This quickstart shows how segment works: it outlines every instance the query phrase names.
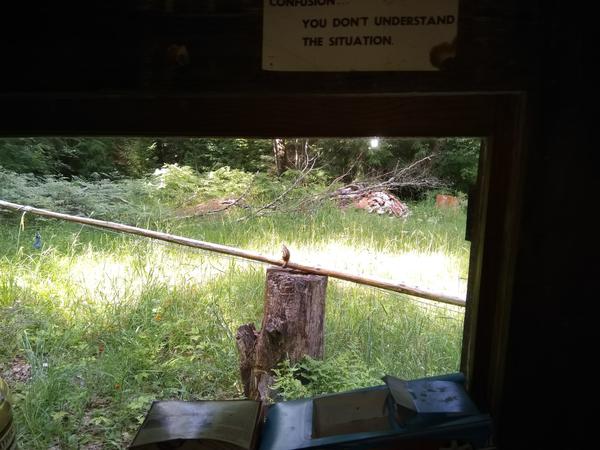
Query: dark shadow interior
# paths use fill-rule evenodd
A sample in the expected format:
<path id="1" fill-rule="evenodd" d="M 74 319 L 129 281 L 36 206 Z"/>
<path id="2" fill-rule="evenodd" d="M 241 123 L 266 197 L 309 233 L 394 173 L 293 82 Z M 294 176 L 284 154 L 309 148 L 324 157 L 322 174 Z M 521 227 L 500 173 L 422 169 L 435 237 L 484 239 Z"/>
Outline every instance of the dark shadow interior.
<path id="1" fill-rule="evenodd" d="M 1 136 L 78 135 L 331 136 L 483 136 L 489 143 L 489 167 L 484 167 L 475 239 L 482 244 L 473 251 L 472 298 L 464 359 L 469 391 L 479 408 L 491 413 L 495 427 L 494 445 L 498 448 L 588 448 L 596 441 L 580 412 L 590 408 L 587 395 L 556 395 L 557 376 L 568 386 L 590 358 L 589 344 L 596 341 L 589 305 L 597 301 L 597 254 L 592 250 L 597 224 L 585 216 L 595 204 L 591 197 L 597 190 L 597 144 L 593 126 L 591 65 L 595 59 L 593 13 L 559 2 L 461 0 L 459 6 L 456 58 L 444 70 L 425 72 L 406 71 L 313 73 L 269 72 L 261 70 L 262 0 L 235 0 L 203 2 L 138 0 L 97 2 L 29 4 L 19 12 L 5 11 L 6 25 L 0 31 L 4 70 L 0 71 L 0 100 L 4 114 L 0 130 Z M 189 65 L 176 65 L 167 57 L 174 44 L 189 49 Z"/>

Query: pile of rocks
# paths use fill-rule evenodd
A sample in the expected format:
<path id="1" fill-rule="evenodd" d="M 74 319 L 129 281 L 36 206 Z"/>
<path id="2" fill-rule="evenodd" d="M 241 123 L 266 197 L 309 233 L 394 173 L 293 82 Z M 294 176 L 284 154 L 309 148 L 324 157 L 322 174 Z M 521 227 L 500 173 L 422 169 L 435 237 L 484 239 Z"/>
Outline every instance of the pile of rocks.
<path id="1" fill-rule="evenodd" d="M 397 217 L 407 217 L 409 214 L 408 206 L 391 193 L 382 190 L 370 191 L 362 191 L 351 187 L 347 187 L 337 192 L 337 197 L 341 205 L 346 206 L 352 205 L 357 208 L 365 210 L 370 213 L 375 213 L 381 215 L 385 214 Z"/>
<path id="2" fill-rule="evenodd" d="M 386 214 L 398 217 L 407 217 L 409 214 L 409 208 L 395 196 L 389 193 L 382 191 L 368 192 L 353 203 L 357 208 L 364 209 L 371 213 L 376 213 L 381 215 Z"/>

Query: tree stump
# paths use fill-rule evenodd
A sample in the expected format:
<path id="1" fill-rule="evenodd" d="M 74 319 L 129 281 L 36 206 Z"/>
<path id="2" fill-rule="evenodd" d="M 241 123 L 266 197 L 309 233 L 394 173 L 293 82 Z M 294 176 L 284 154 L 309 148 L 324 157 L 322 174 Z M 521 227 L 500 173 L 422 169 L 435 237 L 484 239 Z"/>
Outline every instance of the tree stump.
<path id="1" fill-rule="evenodd" d="M 268 400 L 270 387 L 273 382 L 272 369 L 288 357 L 293 364 L 306 355 L 319 359 L 323 358 L 324 348 L 324 320 L 327 277 L 272 266 L 267 270 L 263 321 L 259 333 L 252 324 L 241 325 L 237 331 L 236 341 L 240 356 L 240 370 L 245 394 L 248 398 L 258 400 Z"/>

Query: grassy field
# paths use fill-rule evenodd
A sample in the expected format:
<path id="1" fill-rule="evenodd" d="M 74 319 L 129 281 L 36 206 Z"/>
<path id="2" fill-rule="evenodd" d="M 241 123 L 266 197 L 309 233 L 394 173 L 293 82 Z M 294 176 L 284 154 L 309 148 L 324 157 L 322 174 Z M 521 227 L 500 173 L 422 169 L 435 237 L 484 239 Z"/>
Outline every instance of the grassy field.
<path id="1" fill-rule="evenodd" d="M 254 263 L 66 223 L 27 216 L 22 227 L 17 214 L 1 214 L 0 225 L 0 374 L 10 382 L 14 395 L 20 444 L 23 449 L 79 449 L 122 448 L 129 442 L 153 399 L 213 399 L 236 398 L 242 396 L 234 337 L 238 325 L 249 322 L 261 323 L 265 267 Z M 425 203 L 411 205 L 412 213 L 406 220 L 370 215 L 362 211 L 324 208 L 310 215 L 275 215 L 243 221 L 234 220 L 236 215 L 149 222 L 140 225 L 185 236 L 242 247 L 278 256 L 282 242 L 291 249 L 293 260 L 380 277 L 454 295 L 465 294 L 469 246 L 464 240 L 465 211 L 440 211 Z M 462 339 L 463 310 L 330 279 L 326 315 L 326 362 L 332 362 L 343 382 L 330 378 L 320 389 L 326 391 L 375 383 L 385 373 L 407 378 L 457 371 Z M 43 246 L 39 251 L 31 246 L 36 229 L 42 234 Z"/>

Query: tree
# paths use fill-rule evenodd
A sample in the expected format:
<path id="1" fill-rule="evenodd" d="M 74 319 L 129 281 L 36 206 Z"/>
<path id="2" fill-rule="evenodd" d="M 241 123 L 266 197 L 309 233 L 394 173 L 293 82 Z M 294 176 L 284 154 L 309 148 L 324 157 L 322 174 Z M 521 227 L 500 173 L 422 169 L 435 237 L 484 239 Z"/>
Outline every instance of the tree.
<path id="1" fill-rule="evenodd" d="M 464 192 L 468 192 L 471 185 L 475 183 L 477 174 L 481 140 L 476 138 L 445 138 L 447 139 L 432 140 L 428 141 L 419 151 L 419 155 L 433 155 L 432 164 L 432 174 L 444 181 L 456 191 Z"/>
<path id="2" fill-rule="evenodd" d="M 281 176 L 287 169 L 304 170 L 317 153 L 315 146 L 306 138 L 300 138 L 288 139 L 274 138 L 272 142 L 273 155 L 275 164 L 275 172 L 277 176 Z"/>

